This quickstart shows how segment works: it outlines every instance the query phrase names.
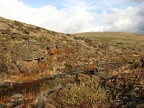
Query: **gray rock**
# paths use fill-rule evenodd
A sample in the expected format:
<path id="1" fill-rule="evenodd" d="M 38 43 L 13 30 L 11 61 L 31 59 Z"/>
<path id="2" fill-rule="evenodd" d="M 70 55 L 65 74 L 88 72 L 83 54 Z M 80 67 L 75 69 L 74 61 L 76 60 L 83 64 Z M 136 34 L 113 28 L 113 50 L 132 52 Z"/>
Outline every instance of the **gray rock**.
<path id="1" fill-rule="evenodd" d="M 57 85 L 54 86 L 56 87 L 52 88 L 56 91 L 60 90 L 61 88 L 62 90 L 62 86 L 59 82 Z"/>
<path id="2" fill-rule="evenodd" d="M 21 94 L 16 94 L 10 97 L 12 99 L 18 99 L 23 98 L 23 95 Z"/>
<path id="3" fill-rule="evenodd" d="M 38 100 L 37 107 L 38 108 L 45 108 L 46 98 L 45 96 L 41 95 Z"/>
<path id="4" fill-rule="evenodd" d="M 16 62 L 16 65 L 21 73 L 29 72 L 28 71 L 28 70 L 25 65 L 24 62 L 19 60 L 19 61 Z"/>
<path id="5" fill-rule="evenodd" d="M 12 59 L 15 61 L 19 60 L 26 61 L 37 60 L 39 58 L 43 58 L 45 53 L 44 49 L 43 51 L 42 48 L 38 45 L 36 45 L 32 43 L 30 44 L 19 43 L 15 43 L 15 44 L 11 52 Z"/>
<path id="6" fill-rule="evenodd" d="M 8 105 L 15 107 L 20 105 L 24 104 L 24 96 L 21 94 L 16 94 L 12 96 L 11 95 L 10 100 Z"/>
<path id="7" fill-rule="evenodd" d="M 0 104 L 0 108 L 5 108 L 5 105 L 4 104 Z"/>
<path id="8" fill-rule="evenodd" d="M 61 88 L 62 90 L 62 85 L 59 83 L 55 85 L 54 88 L 50 89 L 47 91 L 47 95 L 48 95 L 58 92 Z"/>

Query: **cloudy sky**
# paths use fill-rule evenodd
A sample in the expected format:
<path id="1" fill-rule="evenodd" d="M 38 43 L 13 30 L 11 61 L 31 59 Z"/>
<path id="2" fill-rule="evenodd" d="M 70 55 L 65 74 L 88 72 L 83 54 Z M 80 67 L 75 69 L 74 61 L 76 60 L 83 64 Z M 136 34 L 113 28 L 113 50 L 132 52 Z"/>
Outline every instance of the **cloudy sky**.
<path id="1" fill-rule="evenodd" d="M 16 20 L 27 23 L 35 25 L 59 32 L 70 33 L 96 31 L 118 31 L 127 32 L 140 33 L 144 33 L 144 0 L 0 0 L 0 16 L 14 20 Z"/>

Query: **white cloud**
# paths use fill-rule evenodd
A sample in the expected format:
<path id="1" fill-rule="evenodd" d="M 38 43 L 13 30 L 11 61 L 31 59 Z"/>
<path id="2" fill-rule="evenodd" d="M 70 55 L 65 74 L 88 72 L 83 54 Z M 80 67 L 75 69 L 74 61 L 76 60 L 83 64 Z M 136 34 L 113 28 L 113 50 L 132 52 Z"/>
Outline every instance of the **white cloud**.
<path id="1" fill-rule="evenodd" d="M 117 31 L 132 32 L 137 32 L 137 33 L 140 31 L 137 31 L 137 25 L 136 27 L 137 23 L 143 18 L 138 17 L 137 13 L 138 13 L 140 9 L 137 7 L 128 7 L 124 9 L 112 9 L 112 10 L 114 14 L 114 19 L 112 23 L 112 30 Z"/>
<path id="2" fill-rule="evenodd" d="M 24 22 L 47 28 L 55 31 L 62 32 L 70 33 L 88 31 L 106 31 L 104 30 L 111 31 L 119 31 L 138 32 L 142 32 L 141 28 L 143 28 L 143 26 L 139 29 L 138 25 L 140 21 L 142 21 L 143 18 L 138 15 L 138 13 L 142 13 L 143 15 L 143 12 L 141 12 L 142 8 L 136 7 L 128 7 L 123 9 L 113 8 L 111 4 L 111 7 L 110 4 L 105 2 L 105 6 L 107 4 L 108 6 L 101 11 L 96 9 L 100 8 L 98 6 L 94 7 L 92 3 L 87 3 L 91 1 L 87 0 L 80 0 L 78 3 L 77 0 L 72 1 L 70 0 L 65 0 L 65 7 L 59 9 L 54 6 L 50 5 L 47 5 L 40 8 L 33 8 L 26 4 L 25 4 L 20 0 L 0 0 L 0 16 L 6 17 L 7 18 Z M 109 1 L 107 0 L 102 0 L 105 1 Z"/>
<path id="3" fill-rule="evenodd" d="M 132 22 L 128 19 L 119 19 L 114 22 L 114 26 L 120 29 L 124 28 L 132 24 Z"/>
<path id="4" fill-rule="evenodd" d="M 1 4 L 0 5 L 0 15 L 4 17 L 20 21 L 36 25 L 44 27 L 48 29 L 49 29 L 61 32 L 78 32 L 90 26 L 92 22 L 90 21 L 93 19 L 93 15 L 92 15 L 89 13 L 83 8 L 78 8 L 78 7 L 67 9 L 59 9 L 59 11 L 56 7 L 52 6 L 46 6 L 39 8 L 32 8 L 25 4 L 17 0 L 11 0 L 11 2 L 10 4 L 6 4 L 10 1 L 8 0 L 0 0 Z"/>

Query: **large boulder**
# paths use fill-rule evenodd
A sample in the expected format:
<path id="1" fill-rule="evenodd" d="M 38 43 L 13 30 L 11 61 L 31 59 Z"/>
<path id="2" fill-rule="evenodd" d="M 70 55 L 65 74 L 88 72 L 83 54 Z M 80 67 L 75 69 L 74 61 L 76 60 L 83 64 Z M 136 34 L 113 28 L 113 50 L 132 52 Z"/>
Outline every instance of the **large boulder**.
<path id="1" fill-rule="evenodd" d="M 37 60 L 39 58 L 43 58 L 44 57 L 44 53 L 46 53 L 42 50 L 41 49 L 43 48 L 39 48 L 41 47 L 33 44 L 27 45 L 24 43 L 16 43 L 13 48 L 11 54 L 12 58 L 14 61 L 19 60 L 28 61 Z"/>

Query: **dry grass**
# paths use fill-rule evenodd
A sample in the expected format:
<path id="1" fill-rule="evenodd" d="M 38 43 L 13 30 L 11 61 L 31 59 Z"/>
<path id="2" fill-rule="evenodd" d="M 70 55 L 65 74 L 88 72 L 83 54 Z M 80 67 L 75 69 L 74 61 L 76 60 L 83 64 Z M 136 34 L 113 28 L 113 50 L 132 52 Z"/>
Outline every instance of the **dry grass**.
<path id="1" fill-rule="evenodd" d="M 86 32 L 84 33 L 80 33 L 74 34 L 74 35 L 87 38 L 88 39 L 98 42 L 102 42 L 111 43 L 116 44 L 114 43 L 121 44 L 131 44 L 129 45 L 133 44 L 144 45 L 144 35 L 142 34 L 134 34 L 130 33 L 116 32 Z"/>
<path id="2" fill-rule="evenodd" d="M 108 108 L 109 104 L 107 99 L 108 99 L 106 92 L 106 91 L 99 86 L 98 82 L 96 82 L 92 79 L 88 78 L 90 79 L 85 80 L 85 82 L 84 82 L 86 86 L 84 87 L 80 85 L 81 86 L 75 86 L 70 89 L 63 89 L 59 92 L 59 96 L 58 94 L 56 101 L 55 99 L 55 104 L 56 104 L 60 107 L 65 108 L 69 108 L 70 105 L 71 107 L 72 108 Z"/>

